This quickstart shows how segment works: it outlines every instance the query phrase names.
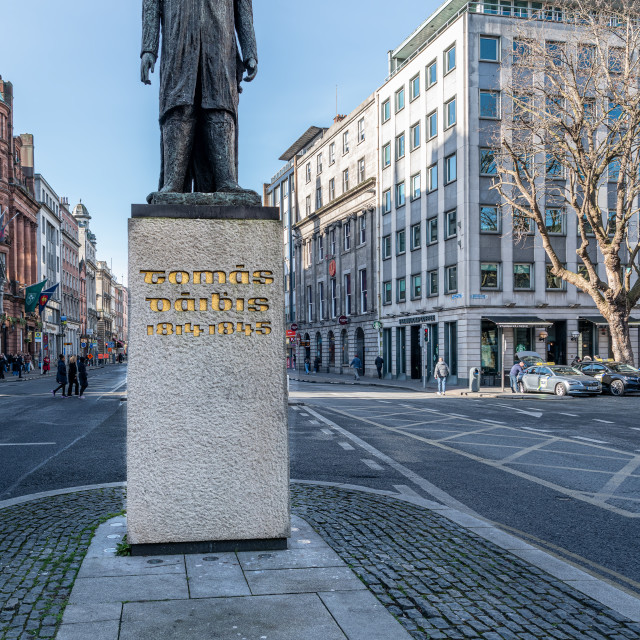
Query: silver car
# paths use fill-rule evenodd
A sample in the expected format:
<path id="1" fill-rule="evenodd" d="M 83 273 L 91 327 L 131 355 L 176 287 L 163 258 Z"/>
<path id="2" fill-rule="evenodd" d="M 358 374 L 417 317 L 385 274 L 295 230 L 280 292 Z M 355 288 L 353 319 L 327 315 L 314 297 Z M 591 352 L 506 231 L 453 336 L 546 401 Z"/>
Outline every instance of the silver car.
<path id="1" fill-rule="evenodd" d="M 550 365 L 539 365 L 528 368 L 524 373 L 519 383 L 520 392 L 552 393 L 558 396 L 573 395 L 596 395 L 602 393 L 602 383 L 570 366 Z"/>

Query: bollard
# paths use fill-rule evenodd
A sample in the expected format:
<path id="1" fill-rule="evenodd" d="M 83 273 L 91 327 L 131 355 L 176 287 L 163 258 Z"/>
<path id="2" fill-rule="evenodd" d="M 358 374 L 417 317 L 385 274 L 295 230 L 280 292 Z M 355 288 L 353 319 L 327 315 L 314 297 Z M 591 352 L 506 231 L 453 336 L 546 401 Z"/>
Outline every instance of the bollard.
<path id="1" fill-rule="evenodd" d="M 477 367 L 472 367 L 469 371 L 469 392 L 479 392 L 479 385 L 480 379 L 479 381 L 480 369 Z"/>

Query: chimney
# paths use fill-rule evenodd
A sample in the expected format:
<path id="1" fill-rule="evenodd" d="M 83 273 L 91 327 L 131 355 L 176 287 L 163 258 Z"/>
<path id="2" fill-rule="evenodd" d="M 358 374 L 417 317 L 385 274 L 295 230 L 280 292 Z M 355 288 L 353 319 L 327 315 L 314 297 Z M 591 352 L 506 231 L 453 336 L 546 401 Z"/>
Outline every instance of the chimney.
<path id="1" fill-rule="evenodd" d="M 344 119 L 348 116 L 339 114 L 335 116 L 334 121 L 333 119 L 334 124 L 336 124 L 344 120 Z"/>

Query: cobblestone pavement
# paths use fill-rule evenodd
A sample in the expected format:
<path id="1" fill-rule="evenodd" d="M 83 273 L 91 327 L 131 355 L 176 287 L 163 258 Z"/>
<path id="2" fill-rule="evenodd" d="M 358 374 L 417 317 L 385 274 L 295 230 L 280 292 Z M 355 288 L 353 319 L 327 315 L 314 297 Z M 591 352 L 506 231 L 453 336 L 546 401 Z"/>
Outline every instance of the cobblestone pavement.
<path id="1" fill-rule="evenodd" d="M 640 638 L 640 626 L 538 569 L 449 520 L 430 511 L 387 497 L 333 488 L 304 485 L 292 485 L 292 504 L 294 512 L 309 522 L 368 586 L 416 639 L 547 640 L 631 640 Z"/>
<path id="2" fill-rule="evenodd" d="M 124 500 L 123 489 L 109 488 L 67 494 L 31 501 L 0 510 L 0 640 L 43 638 L 53 638 L 57 631 L 68 596 L 97 524 L 123 509 Z"/>

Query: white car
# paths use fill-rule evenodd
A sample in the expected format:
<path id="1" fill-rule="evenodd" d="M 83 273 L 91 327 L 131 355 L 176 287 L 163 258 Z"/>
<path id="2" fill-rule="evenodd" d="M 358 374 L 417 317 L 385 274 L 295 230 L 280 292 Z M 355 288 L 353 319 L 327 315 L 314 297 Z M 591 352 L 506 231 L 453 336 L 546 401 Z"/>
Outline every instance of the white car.
<path id="1" fill-rule="evenodd" d="M 570 366 L 552 365 L 537 365 L 526 369 L 519 383 L 520 392 L 550 393 L 558 396 L 573 395 L 597 395 L 602 393 L 602 383 Z"/>

